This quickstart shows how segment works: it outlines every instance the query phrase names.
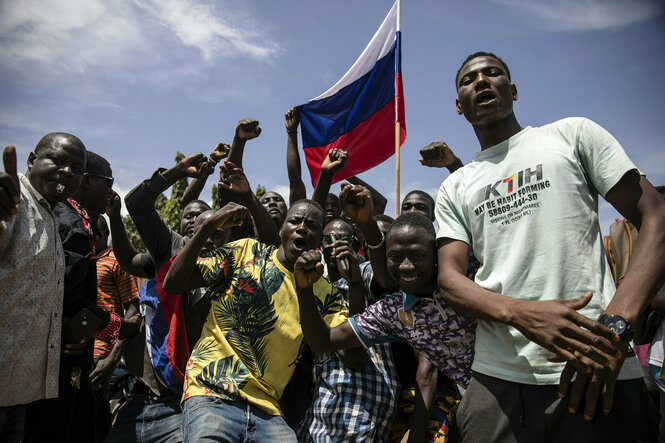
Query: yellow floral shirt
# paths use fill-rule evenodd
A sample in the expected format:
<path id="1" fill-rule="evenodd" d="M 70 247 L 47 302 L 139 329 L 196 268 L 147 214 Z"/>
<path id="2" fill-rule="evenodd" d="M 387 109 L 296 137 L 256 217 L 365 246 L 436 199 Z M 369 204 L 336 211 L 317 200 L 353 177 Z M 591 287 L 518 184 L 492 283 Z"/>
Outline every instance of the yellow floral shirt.
<path id="1" fill-rule="evenodd" d="M 278 402 L 298 360 L 305 344 L 300 324 L 298 303 L 293 274 L 276 259 L 277 248 L 249 239 L 243 239 L 226 245 L 199 258 L 197 264 L 212 296 L 212 305 L 205 324 L 187 365 L 183 401 L 192 396 L 213 396 L 228 400 L 246 400 L 272 415 L 280 415 Z M 313 287 L 317 304 L 326 324 L 332 327 L 346 321 L 348 314 L 342 296 L 326 279 L 320 278 Z"/>

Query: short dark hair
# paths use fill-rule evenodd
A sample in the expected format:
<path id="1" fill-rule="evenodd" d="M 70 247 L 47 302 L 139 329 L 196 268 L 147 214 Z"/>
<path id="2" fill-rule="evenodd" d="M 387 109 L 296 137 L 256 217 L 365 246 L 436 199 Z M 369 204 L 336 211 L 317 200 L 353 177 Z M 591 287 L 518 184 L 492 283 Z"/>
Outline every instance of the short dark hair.
<path id="1" fill-rule="evenodd" d="M 505 70 L 509 81 L 511 81 L 511 76 L 510 71 L 506 63 L 498 56 L 491 52 L 481 51 L 477 51 L 466 58 L 457 71 L 455 78 L 455 89 L 457 90 L 458 86 L 457 84 L 459 75 L 464 66 L 469 62 L 474 59 L 480 57 L 490 57 L 494 58 L 501 63 Z"/>
<path id="2" fill-rule="evenodd" d="M 661 195 L 665 195 L 665 186 L 656 186 L 655 188 Z"/>
<path id="3" fill-rule="evenodd" d="M 422 214 L 417 212 L 408 212 L 399 216 L 390 227 L 385 237 L 389 236 L 392 231 L 400 227 L 408 226 L 421 227 L 425 229 L 428 235 L 428 239 L 435 243 L 436 239 L 436 234 L 431 220 Z"/>
<path id="4" fill-rule="evenodd" d="M 291 205 L 287 212 L 287 216 L 293 210 L 296 205 L 301 204 L 307 204 L 315 207 L 319 211 L 321 215 L 320 219 L 322 231 L 326 224 L 325 211 L 319 203 L 313 200 L 309 199 L 300 199 Z"/>
<path id="5" fill-rule="evenodd" d="M 189 206 L 191 204 L 195 203 L 200 204 L 208 208 L 209 211 L 211 209 L 210 205 L 206 202 L 202 200 L 198 199 L 196 199 L 191 201 L 185 205 L 185 207 Z M 183 208 L 184 210 L 184 207 Z"/>
<path id="6" fill-rule="evenodd" d="M 106 169 L 110 167 L 110 163 L 104 158 L 98 154 L 88 150 L 87 164 L 86 165 L 85 172 L 92 175 L 107 175 Z"/>
<path id="7" fill-rule="evenodd" d="M 35 154 L 42 149 L 51 147 L 60 139 L 66 139 L 71 145 L 76 145 L 80 148 L 86 149 L 82 141 L 77 137 L 71 134 L 63 132 L 55 132 L 44 135 L 37 144 L 35 148 Z"/>
<path id="8" fill-rule="evenodd" d="M 392 217 L 386 214 L 377 214 L 374 218 L 377 222 L 381 221 L 382 222 L 391 224 L 394 223 L 395 219 Z"/>
<path id="9" fill-rule="evenodd" d="M 426 192 L 421 190 L 413 190 L 406 194 L 406 195 L 402 201 L 402 202 L 411 195 L 414 194 L 424 196 L 431 204 L 433 212 L 435 207 L 435 202 L 432 196 Z"/>

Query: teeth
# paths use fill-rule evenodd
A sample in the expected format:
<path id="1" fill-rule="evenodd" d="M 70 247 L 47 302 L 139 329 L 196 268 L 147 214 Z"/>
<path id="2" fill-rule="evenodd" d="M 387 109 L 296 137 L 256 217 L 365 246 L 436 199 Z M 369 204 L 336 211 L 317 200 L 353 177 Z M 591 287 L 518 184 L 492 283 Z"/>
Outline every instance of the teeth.
<path id="1" fill-rule="evenodd" d="M 61 193 L 65 190 L 65 186 L 59 183 L 58 183 L 56 187 L 56 192 Z"/>
<path id="2" fill-rule="evenodd" d="M 401 277 L 401 280 L 408 282 L 411 282 L 416 280 L 418 278 L 415 276 L 413 277 Z"/>

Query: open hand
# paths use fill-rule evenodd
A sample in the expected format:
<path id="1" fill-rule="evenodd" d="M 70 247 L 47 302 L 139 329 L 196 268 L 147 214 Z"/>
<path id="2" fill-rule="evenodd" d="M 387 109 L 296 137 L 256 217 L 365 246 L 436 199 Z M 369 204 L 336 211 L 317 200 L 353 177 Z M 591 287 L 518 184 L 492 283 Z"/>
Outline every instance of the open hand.
<path id="1" fill-rule="evenodd" d="M 0 219 L 7 221 L 11 220 L 12 216 L 17 214 L 18 208 L 16 207 L 20 200 L 20 184 L 17 173 L 17 168 L 16 151 L 14 146 L 8 146 L 4 148 L 3 156 L 4 172 L 0 172 Z"/>
<path id="2" fill-rule="evenodd" d="M 338 148 L 334 148 L 329 151 L 323 162 L 321 166 L 321 171 L 329 173 L 334 174 L 343 168 L 347 164 L 348 160 L 348 152 Z"/>
<path id="3" fill-rule="evenodd" d="M 297 288 L 302 289 L 310 287 L 323 275 L 323 264 L 321 261 L 321 252 L 316 250 L 311 250 L 303 253 L 296 261 L 294 267 L 294 277 Z"/>
<path id="4" fill-rule="evenodd" d="M 513 324 L 525 337 L 549 350 L 565 361 L 571 362 L 579 368 L 602 370 L 608 363 L 608 359 L 617 353 L 616 344 L 620 338 L 614 332 L 599 323 L 575 312 L 588 304 L 592 297 L 592 292 L 588 292 L 581 297 L 573 300 L 519 301 L 514 304 L 515 313 Z"/>
<path id="5" fill-rule="evenodd" d="M 233 162 L 225 161 L 223 165 L 220 168 L 220 177 L 219 186 L 226 190 L 239 195 L 245 195 L 251 192 L 250 186 L 242 168 L 237 167 Z"/>
<path id="6" fill-rule="evenodd" d="M 285 124 L 287 131 L 293 130 L 297 128 L 300 122 L 300 117 L 298 112 L 296 108 L 292 108 L 285 113 Z"/>
<path id="7" fill-rule="evenodd" d="M 458 159 L 448 145 L 444 142 L 440 141 L 436 141 L 429 144 L 420 150 L 421 157 L 419 160 L 422 165 L 430 167 L 435 167 L 440 168 L 447 167 L 455 163 Z"/>
<path id="8" fill-rule="evenodd" d="M 258 120 L 253 119 L 249 118 L 244 119 L 240 120 L 237 126 L 235 136 L 240 139 L 249 140 L 257 137 L 260 135 L 261 131 Z"/>
<path id="9" fill-rule="evenodd" d="M 353 221 L 359 224 L 369 223 L 373 218 L 373 203 L 369 189 L 360 185 L 353 185 L 345 182 L 339 195 L 341 208 Z"/>

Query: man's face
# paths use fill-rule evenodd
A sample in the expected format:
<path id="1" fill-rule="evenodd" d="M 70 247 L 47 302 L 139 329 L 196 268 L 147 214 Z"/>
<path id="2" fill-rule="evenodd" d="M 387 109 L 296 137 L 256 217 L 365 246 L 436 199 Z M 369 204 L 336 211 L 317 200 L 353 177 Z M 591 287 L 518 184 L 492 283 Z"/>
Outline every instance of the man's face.
<path id="1" fill-rule="evenodd" d="M 86 158 L 86 152 L 82 147 L 70 144 L 66 138 L 62 138 L 55 141 L 53 146 L 42 148 L 36 153 L 34 152 L 29 155 L 27 176 L 31 183 L 49 203 L 54 204 L 69 197 L 79 189 L 85 168 Z"/>
<path id="2" fill-rule="evenodd" d="M 483 126 L 505 119 L 513 113 L 513 101 L 517 99 L 517 89 L 510 81 L 501 63 L 492 56 L 480 56 L 469 61 L 460 71 L 457 81 L 457 87 L 458 97 L 456 101 L 456 107 L 458 114 L 463 115 L 473 126 Z"/>
<path id="3" fill-rule="evenodd" d="M 286 203 L 281 195 L 275 192 L 269 191 L 271 192 L 267 192 L 261 197 L 260 202 L 263 205 L 270 216 L 279 228 L 283 224 L 287 211 Z"/>
<path id="4" fill-rule="evenodd" d="M 327 224 L 323 231 L 323 236 L 322 247 L 324 259 L 328 265 L 329 269 L 333 266 L 336 266 L 336 261 L 332 258 L 333 244 L 331 235 L 335 237 L 336 240 L 344 240 L 348 242 L 355 251 L 356 247 L 353 230 L 349 224 L 340 220 L 333 220 L 332 222 Z"/>
<path id="5" fill-rule="evenodd" d="M 403 200 L 401 208 L 401 214 L 404 214 L 408 212 L 416 212 L 422 214 L 432 221 L 434 218 L 434 209 L 432 206 L 432 202 L 424 196 L 420 194 L 415 193 L 409 195 Z"/>
<path id="6" fill-rule="evenodd" d="M 409 294 L 431 296 L 432 283 L 435 276 L 434 243 L 429 237 L 425 229 L 418 226 L 401 226 L 391 230 L 386 239 L 387 268 L 390 275 L 398 284 L 403 291 Z"/>
<path id="7" fill-rule="evenodd" d="M 107 203 L 112 194 L 112 185 L 113 181 L 112 176 L 112 169 L 108 166 L 104 166 L 100 174 L 85 173 L 85 178 L 88 187 L 85 192 L 87 195 L 91 204 L 94 205 L 93 209 L 100 214 L 105 212 Z"/>
<path id="8" fill-rule="evenodd" d="M 326 201 L 325 211 L 326 223 L 328 223 L 333 220 L 341 216 L 341 208 L 339 198 L 332 194 L 328 194 Z"/>
<path id="9" fill-rule="evenodd" d="M 319 209 L 315 206 L 308 203 L 300 203 L 291 207 L 280 230 L 281 245 L 287 262 L 293 264 L 302 253 L 316 248 L 320 245 L 323 227 L 322 224 L 322 215 Z"/>
<path id="10" fill-rule="evenodd" d="M 186 206 L 183 210 L 181 220 L 180 230 L 180 234 L 187 237 L 191 237 L 194 232 L 194 224 L 198 215 L 210 209 L 200 202 L 192 202 Z"/>

